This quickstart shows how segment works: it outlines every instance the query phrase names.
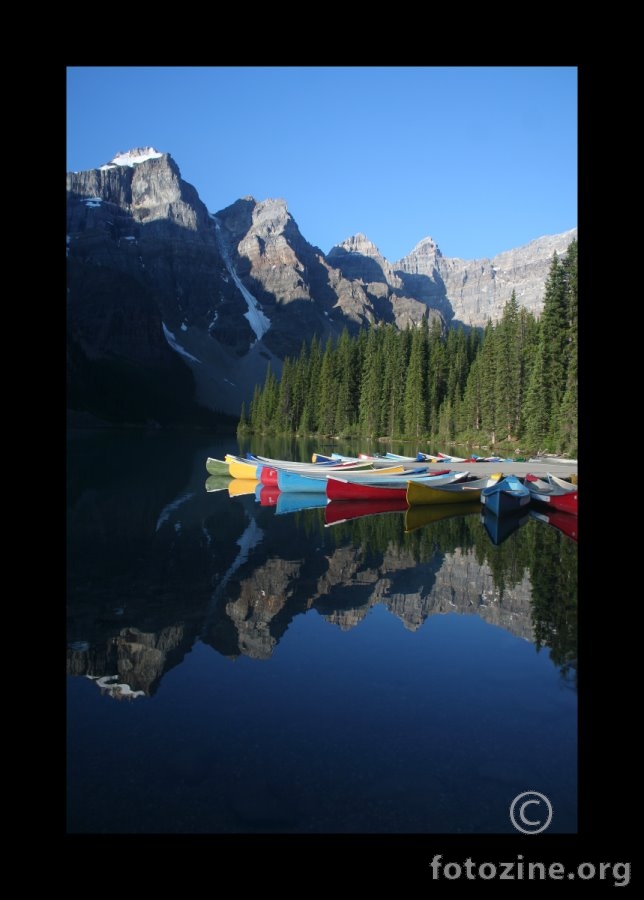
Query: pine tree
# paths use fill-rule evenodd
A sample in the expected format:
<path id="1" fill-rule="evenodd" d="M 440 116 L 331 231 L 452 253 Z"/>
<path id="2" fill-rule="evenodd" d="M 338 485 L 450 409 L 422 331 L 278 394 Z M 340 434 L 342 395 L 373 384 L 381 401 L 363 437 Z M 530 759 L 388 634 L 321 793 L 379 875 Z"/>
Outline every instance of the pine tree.
<path id="1" fill-rule="evenodd" d="M 425 427 L 434 433 L 437 429 L 439 412 L 441 404 L 446 394 L 447 386 L 446 350 L 443 339 L 441 321 L 435 317 L 430 328 L 424 318 L 424 335 L 427 347 L 426 355 L 427 363 L 427 374 L 426 383 L 427 397 L 425 419 Z"/>
<path id="2" fill-rule="evenodd" d="M 520 343 L 519 320 L 519 308 L 514 289 L 510 299 L 505 305 L 502 318 L 495 329 L 496 359 L 495 388 L 495 398 L 496 420 L 498 431 L 496 436 L 498 440 L 517 440 L 519 433 L 522 389 L 521 378 L 521 358 L 523 349 Z"/>
<path id="3" fill-rule="evenodd" d="M 261 389 L 259 384 L 255 384 L 252 398 L 249 409 L 249 427 L 252 432 L 260 432 L 262 429 L 262 423 L 260 419 L 261 411 Z"/>
<path id="4" fill-rule="evenodd" d="M 467 337 L 462 326 L 448 330 L 446 345 L 446 358 L 447 376 L 446 395 L 441 405 L 439 415 L 441 424 L 439 430 L 441 442 L 448 444 L 453 443 L 460 429 L 461 411 L 470 363 Z"/>
<path id="5" fill-rule="evenodd" d="M 357 382 L 357 374 L 354 363 L 354 351 L 357 352 L 357 341 L 350 341 L 348 330 L 344 327 L 334 353 L 334 366 L 336 385 L 334 434 L 345 434 L 350 431 L 354 421 L 354 398 Z"/>
<path id="6" fill-rule="evenodd" d="M 306 388 L 306 398 L 305 405 L 308 411 L 311 431 L 316 433 L 319 429 L 319 395 L 320 377 L 322 358 L 322 352 L 318 337 L 314 335 L 309 345 L 308 384 Z"/>
<path id="7" fill-rule="evenodd" d="M 382 373 L 382 382 L 379 408 L 380 412 L 378 434 L 385 436 L 401 436 L 404 430 L 404 400 L 412 337 L 411 329 L 408 325 L 403 332 L 398 332 L 393 324 L 385 325 L 379 360 L 379 367 Z"/>
<path id="8" fill-rule="evenodd" d="M 421 325 L 412 332 L 411 347 L 404 397 L 404 428 L 405 436 L 419 441 L 426 431 L 427 425 L 427 375 L 428 369 L 427 360 L 428 356 L 427 321 L 423 318 Z"/>
<path id="9" fill-rule="evenodd" d="M 382 327 L 372 326 L 367 333 L 360 380 L 359 409 L 359 427 L 361 434 L 372 437 L 378 436 L 382 416 L 381 393 L 383 379 L 380 355 L 384 332 Z"/>
<path id="10" fill-rule="evenodd" d="M 293 419 L 295 430 L 300 432 L 303 413 L 307 400 L 307 396 L 309 377 L 309 353 L 307 344 L 303 341 L 299 356 L 294 362 L 293 387 Z"/>
<path id="11" fill-rule="evenodd" d="M 278 394 L 275 415 L 273 425 L 273 431 L 280 433 L 290 433 L 295 430 L 296 422 L 294 415 L 294 365 L 289 357 L 286 357 L 283 362 L 281 377 L 277 389 Z"/>
<path id="12" fill-rule="evenodd" d="M 545 287 L 543 309 L 539 322 L 539 333 L 535 359 L 526 396 L 526 440 L 534 447 L 552 452 L 558 444 L 559 413 L 566 387 L 566 370 L 565 365 L 568 330 L 565 270 L 555 252 Z"/>
<path id="13" fill-rule="evenodd" d="M 336 377 L 336 357 L 332 338 L 328 337 L 322 359 L 320 371 L 318 398 L 318 424 L 321 434 L 330 435 L 334 433 L 338 390 L 338 385 Z"/>
<path id="14" fill-rule="evenodd" d="M 248 428 L 248 423 L 246 419 L 245 403 L 242 401 L 239 420 L 237 428 L 237 432 L 245 432 Z"/>
<path id="15" fill-rule="evenodd" d="M 261 430 L 267 433 L 274 433 L 277 429 L 276 423 L 278 419 L 277 413 L 278 409 L 279 389 L 279 384 L 269 361 L 267 368 L 263 390 L 260 395 L 260 410 Z"/>
<path id="16" fill-rule="evenodd" d="M 481 375 L 482 369 L 480 352 L 472 362 L 469 369 L 458 425 L 458 430 L 464 443 L 472 442 L 477 439 L 482 427 L 482 379 Z"/>
<path id="17" fill-rule="evenodd" d="M 486 442 L 496 443 L 496 389 L 497 357 L 495 328 L 489 320 L 485 330 L 479 358 L 480 422 L 481 437 Z"/>
<path id="18" fill-rule="evenodd" d="M 560 408 L 557 434 L 560 451 L 575 458 L 578 453 L 578 326 L 578 248 L 576 239 L 569 246 L 563 264 L 565 275 L 567 307 L 567 321 L 568 325 L 565 358 L 566 380 L 564 392 Z"/>

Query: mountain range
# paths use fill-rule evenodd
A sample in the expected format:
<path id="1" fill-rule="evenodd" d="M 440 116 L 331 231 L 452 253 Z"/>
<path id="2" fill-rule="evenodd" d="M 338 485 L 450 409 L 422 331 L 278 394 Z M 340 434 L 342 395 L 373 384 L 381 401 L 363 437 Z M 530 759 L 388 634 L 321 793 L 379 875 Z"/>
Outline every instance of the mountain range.
<path id="1" fill-rule="evenodd" d="M 263 384 L 268 366 L 279 375 L 284 358 L 296 355 L 314 335 L 324 344 L 329 337 L 388 322 L 400 329 L 417 326 L 423 317 L 440 320 L 442 327 L 480 327 L 499 320 L 513 290 L 519 303 L 538 316 L 554 252 L 563 257 L 578 229 L 540 238 L 490 259 L 469 260 L 444 257 L 434 239 L 425 236 L 403 259 L 390 264 L 365 234 L 352 235 L 326 253 L 303 238 L 283 199 L 256 200 L 249 195 L 216 212 L 209 212 L 193 186 L 184 181 L 172 155 L 147 147 L 116 154 L 108 163 L 87 171 L 67 173 L 67 395 L 69 424 L 211 424 L 220 419 L 236 420 L 244 403 L 247 409 L 257 383 Z"/>

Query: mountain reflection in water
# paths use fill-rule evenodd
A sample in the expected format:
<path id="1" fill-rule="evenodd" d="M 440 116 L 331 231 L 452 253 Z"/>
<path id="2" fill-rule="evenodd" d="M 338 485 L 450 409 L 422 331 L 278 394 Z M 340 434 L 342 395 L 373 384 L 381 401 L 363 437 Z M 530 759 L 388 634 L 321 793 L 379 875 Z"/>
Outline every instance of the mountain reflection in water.
<path id="1" fill-rule="evenodd" d="M 312 655 L 329 652 L 330 667 L 349 649 L 343 636 L 356 631 L 378 607 L 379 653 L 389 654 L 384 622 L 417 638 L 435 616 L 475 617 L 549 661 L 544 680 L 575 691 L 577 650 L 577 543 L 562 531 L 526 514 L 512 523 L 505 534 L 493 533 L 477 503 L 456 509 L 394 507 L 380 510 L 328 504 L 319 495 L 283 497 L 278 493 L 210 480 L 204 468 L 205 457 L 239 452 L 232 442 L 134 436 L 81 438 L 70 441 L 68 454 L 67 597 L 67 672 L 95 685 L 97 698 L 132 700 L 137 707 L 164 693 L 161 688 L 171 673 L 190 672 L 191 690 L 209 692 L 210 686 L 195 681 L 194 666 L 219 657 L 226 663 L 241 658 L 262 662 L 267 686 L 280 648 L 284 645 L 278 668 L 289 658 L 295 680 Z M 251 783 L 231 773 L 239 788 L 230 795 L 230 777 L 220 773 L 228 785 L 226 813 L 218 823 L 204 814 L 195 825 L 175 825 L 168 830 L 314 830 L 296 801 L 284 801 L 294 788 L 282 775 Z M 163 765 L 163 777 L 193 787 L 214 777 L 208 760 L 210 735 L 206 744 L 177 747 Z M 128 826 L 112 811 L 88 813 L 79 795 L 70 812 L 70 830 L 102 830 L 113 817 L 113 830 L 156 830 L 146 815 Z M 396 718 L 397 699 L 405 696 L 408 659 L 399 661 L 379 714 Z M 336 628 L 333 645 L 309 638 L 298 622 L 313 611 Z M 574 830 L 574 766 L 570 759 L 564 791 L 568 812 L 558 820 L 563 830 Z M 529 774 L 509 768 L 502 777 L 494 763 L 495 778 L 509 777 L 513 787 L 533 788 Z M 414 810 L 398 830 L 429 830 L 421 810 Z M 574 742 L 576 720 L 568 704 L 565 740 Z M 350 827 L 326 825 L 327 830 L 365 830 L 359 815 Z M 480 822 L 469 825 L 474 831 L 498 829 L 496 819 L 491 827 Z M 316 711 L 298 707 L 302 723 Z M 372 831 L 392 828 L 376 819 Z M 168 726 L 174 713 L 167 709 L 164 722 Z M 266 741 L 276 740 L 267 724 Z M 141 752 L 151 753 L 142 736 Z M 357 667 L 351 679 L 363 677 Z M 75 757 L 81 773 L 85 763 Z"/>

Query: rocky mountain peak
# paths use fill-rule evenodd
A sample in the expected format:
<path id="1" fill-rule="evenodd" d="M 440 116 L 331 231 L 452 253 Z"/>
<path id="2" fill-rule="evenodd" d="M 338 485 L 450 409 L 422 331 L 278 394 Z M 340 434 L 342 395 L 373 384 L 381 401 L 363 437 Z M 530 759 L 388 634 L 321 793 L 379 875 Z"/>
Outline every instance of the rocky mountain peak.
<path id="1" fill-rule="evenodd" d="M 227 240 L 233 242 L 238 252 L 243 255 L 245 251 L 243 247 L 239 246 L 239 242 L 250 235 L 260 239 L 263 243 L 273 241 L 287 232 L 299 234 L 299 229 L 289 213 L 285 199 L 268 199 L 258 202 L 252 195 L 247 195 L 216 214 L 216 218 L 224 229 Z"/>
<path id="2" fill-rule="evenodd" d="M 133 222 L 149 225 L 154 222 L 160 227 L 177 226 L 196 232 L 207 227 L 208 214 L 194 187 L 183 181 L 178 165 L 169 153 L 162 153 L 148 146 L 117 153 L 110 162 L 97 168 L 77 173 L 68 173 L 67 180 L 68 197 L 71 202 L 71 214 L 74 224 L 79 224 L 81 230 L 92 223 L 78 223 L 78 208 L 74 209 L 74 201 L 87 208 L 88 197 L 96 210 L 102 203 L 106 228 L 108 221 L 112 223 L 119 210 L 132 218 Z M 96 213 L 92 222 L 96 225 Z"/>
<path id="3" fill-rule="evenodd" d="M 334 246 L 327 256 L 331 257 L 339 251 L 351 253 L 358 253 L 365 257 L 374 258 L 378 260 L 384 260 L 384 258 L 374 243 L 364 234 L 359 232 L 343 241 L 339 244 Z"/>
<path id="4" fill-rule="evenodd" d="M 415 247 L 414 250 L 420 254 L 434 254 L 439 256 L 443 256 L 437 244 L 431 236 L 427 236 L 420 241 Z"/>
<path id="5" fill-rule="evenodd" d="M 431 237 L 427 236 L 417 243 L 410 253 L 401 260 L 395 264 L 395 268 L 413 274 L 419 273 L 424 274 L 429 270 L 436 265 L 438 260 L 442 258 L 442 254 L 436 242 Z"/>
<path id="6" fill-rule="evenodd" d="M 282 199 L 267 199 L 260 202 L 256 202 L 253 212 L 253 225 L 258 229 L 268 234 L 275 233 L 281 233 L 292 219 L 287 207 L 286 201 Z"/>

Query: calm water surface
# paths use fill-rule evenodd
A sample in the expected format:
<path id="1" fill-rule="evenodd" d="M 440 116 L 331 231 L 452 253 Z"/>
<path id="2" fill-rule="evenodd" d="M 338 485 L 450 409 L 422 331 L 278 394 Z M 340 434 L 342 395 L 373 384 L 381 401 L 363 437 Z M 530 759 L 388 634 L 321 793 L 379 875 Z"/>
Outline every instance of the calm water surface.
<path id="1" fill-rule="evenodd" d="M 67 610 L 67 827 L 69 833 L 364 833 L 517 834 L 508 812 L 516 795 L 539 790 L 553 805 L 549 833 L 577 832 L 577 541 L 567 533 L 524 514 L 499 535 L 482 518 L 480 505 L 435 522 L 396 510 L 327 525 L 330 515 L 315 497 L 286 499 L 258 491 L 234 496 L 234 489 L 206 490 L 205 457 L 241 451 L 234 438 L 114 435 L 73 438 L 68 442 Z M 253 447 L 272 456 L 287 454 Z"/>

